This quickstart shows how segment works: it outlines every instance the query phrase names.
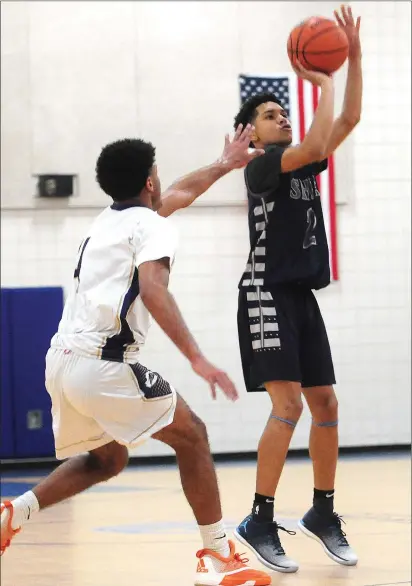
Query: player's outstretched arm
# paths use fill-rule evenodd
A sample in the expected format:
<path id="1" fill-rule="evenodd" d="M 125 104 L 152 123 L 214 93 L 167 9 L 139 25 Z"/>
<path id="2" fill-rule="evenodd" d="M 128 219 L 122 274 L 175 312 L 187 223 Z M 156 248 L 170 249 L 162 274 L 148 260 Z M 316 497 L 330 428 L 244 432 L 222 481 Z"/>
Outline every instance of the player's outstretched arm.
<path id="1" fill-rule="evenodd" d="M 253 130 L 252 125 L 247 125 L 244 130 L 240 124 L 234 136 L 232 142 L 226 134 L 224 149 L 221 156 L 217 161 L 210 165 L 197 170 L 175 181 L 165 192 L 162 197 L 162 204 L 157 213 L 163 217 L 167 217 L 178 210 L 190 206 L 196 199 L 206 191 L 219 179 L 233 170 L 245 167 L 250 161 L 264 153 L 264 151 L 257 149 L 250 152 L 249 145 Z"/>
<path id="2" fill-rule="evenodd" d="M 347 36 L 349 44 L 348 71 L 342 114 L 335 120 L 325 153 L 325 158 L 332 154 L 347 137 L 359 122 L 361 117 L 363 85 L 361 57 L 360 28 L 360 16 L 355 23 L 351 8 L 347 8 L 342 6 L 342 16 L 335 10 L 335 16 L 339 25 L 345 32 Z"/>
<path id="3" fill-rule="evenodd" d="M 205 359 L 188 328 L 172 295 L 168 290 L 169 276 L 169 258 L 163 258 L 158 260 L 144 262 L 139 265 L 139 289 L 141 300 L 158 324 L 166 334 L 189 361 L 194 371 L 201 377 L 209 383 L 213 398 L 216 398 L 216 386 L 220 387 L 226 397 L 233 401 L 237 400 L 238 394 L 236 389 L 232 382 L 224 372 L 214 366 Z"/>
<path id="4" fill-rule="evenodd" d="M 298 60 L 293 67 L 298 76 L 309 81 L 313 84 L 321 88 L 321 94 L 318 107 L 315 114 L 310 128 L 301 144 L 287 148 L 284 150 L 281 160 L 281 173 L 287 173 L 323 159 L 331 133 L 334 115 L 334 87 L 332 78 L 324 73 L 304 69 Z"/>

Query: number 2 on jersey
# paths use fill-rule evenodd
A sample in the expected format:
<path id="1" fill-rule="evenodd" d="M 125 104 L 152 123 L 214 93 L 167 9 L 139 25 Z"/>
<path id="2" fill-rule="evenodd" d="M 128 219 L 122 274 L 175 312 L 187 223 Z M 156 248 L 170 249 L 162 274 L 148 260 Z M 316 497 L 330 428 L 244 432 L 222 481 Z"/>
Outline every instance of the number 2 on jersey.
<path id="1" fill-rule="evenodd" d="M 90 237 L 89 237 L 85 239 L 85 240 L 80 246 L 80 253 L 77 266 L 74 272 L 74 278 L 77 279 L 77 290 L 78 290 L 80 282 L 80 273 L 84 252 L 86 247 L 90 239 Z"/>
<path id="2" fill-rule="evenodd" d="M 317 224 L 317 220 L 316 215 L 312 207 L 307 210 L 307 226 L 303 243 L 303 249 L 307 249 L 312 246 L 316 246 L 317 244 L 316 237 L 314 233 Z"/>

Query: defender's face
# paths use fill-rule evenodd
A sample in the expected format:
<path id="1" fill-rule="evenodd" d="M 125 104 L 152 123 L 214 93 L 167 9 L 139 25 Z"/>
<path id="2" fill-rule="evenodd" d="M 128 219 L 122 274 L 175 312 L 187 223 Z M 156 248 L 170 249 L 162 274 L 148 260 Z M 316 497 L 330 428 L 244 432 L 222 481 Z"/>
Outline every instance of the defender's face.
<path id="1" fill-rule="evenodd" d="M 286 113 L 282 106 L 273 102 L 267 102 L 257 107 L 257 116 L 254 122 L 255 132 L 252 138 L 253 143 L 258 147 L 264 146 L 275 143 L 280 145 L 289 146 L 292 142 L 292 129 Z"/>

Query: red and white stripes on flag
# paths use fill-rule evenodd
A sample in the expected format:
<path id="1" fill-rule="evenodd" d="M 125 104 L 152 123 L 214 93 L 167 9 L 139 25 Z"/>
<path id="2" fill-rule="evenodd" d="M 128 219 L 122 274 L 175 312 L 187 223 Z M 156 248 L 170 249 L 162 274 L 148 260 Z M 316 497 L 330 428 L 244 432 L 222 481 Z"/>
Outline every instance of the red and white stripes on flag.
<path id="1" fill-rule="evenodd" d="M 297 78 L 295 74 L 289 73 L 270 76 L 249 75 L 243 74 L 239 75 L 240 93 L 242 103 L 251 96 L 263 92 L 270 92 L 275 94 L 281 101 L 290 118 L 293 130 L 293 140 L 295 144 L 302 141 L 310 126 L 319 101 L 320 90 L 308 82 Z M 329 248 L 331 275 L 332 280 L 338 280 L 337 228 L 336 213 L 336 197 L 334 157 L 330 156 L 328 162 L 328 169 L 318 176 L 318 185 L 321 196 L 325 226 Z"/>

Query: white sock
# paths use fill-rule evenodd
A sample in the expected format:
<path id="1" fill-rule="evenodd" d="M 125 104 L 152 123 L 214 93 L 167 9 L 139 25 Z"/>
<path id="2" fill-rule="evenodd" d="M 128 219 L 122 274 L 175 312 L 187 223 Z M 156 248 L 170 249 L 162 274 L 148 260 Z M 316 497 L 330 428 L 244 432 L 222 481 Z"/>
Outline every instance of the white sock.
<path id="1" fill-rule="evenodd" d="M 33 514 L 39 512 L 39 503 L 36 496 L 32 491 L 29 491 L 12 501 L 14 514 L 13 515 L 12 524 L 12 528 L 15 530 L 22 526 L 26 522 L 30 519 Z"/>
<path id="2" fill-rule="evenodd" d="M 212 550 L 216 552 L 220 555 L 225 558 L 229 557 L 230 553 L 230 549 L 223 519 L 215 524 L 203 526 L 199 526 L 199 528 L 203 542 L 204 548 Z"/>

